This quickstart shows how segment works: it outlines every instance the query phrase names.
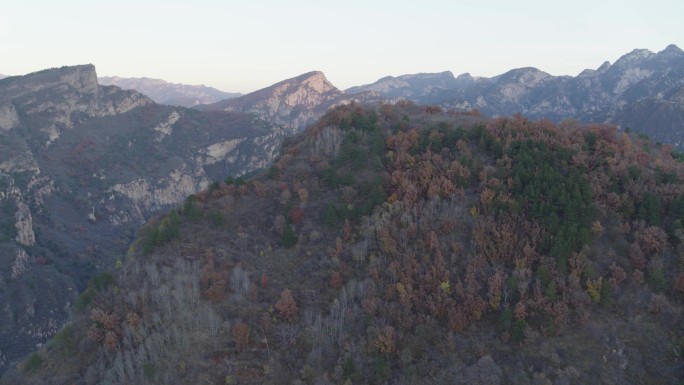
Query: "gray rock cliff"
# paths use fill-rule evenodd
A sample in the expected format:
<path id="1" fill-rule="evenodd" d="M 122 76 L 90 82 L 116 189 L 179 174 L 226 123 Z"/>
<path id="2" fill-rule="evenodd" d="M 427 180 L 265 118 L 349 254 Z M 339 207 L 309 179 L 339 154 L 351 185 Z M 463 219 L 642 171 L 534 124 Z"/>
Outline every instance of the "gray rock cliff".
<path id="1" fill-rule="evenodd" d="M 229 175 L 241 175 L 269 165 L 287 132 L 283 128 L 244 114 L 215 111 L 203 112 L 184 108 L 158 105 L 149 98 L 135 91 L 99 85 L 94 65 L 81 65 L 47 70 L 0 80 L 0 293 L 14 293 L 0 296 L 0 371 L 44 341 L 63 325 L 78 293 L 93 274 L 112 269 L 117 259 L 122 258 L 135 231 L 153 214 L 179 204 L 188 196 Z"/>

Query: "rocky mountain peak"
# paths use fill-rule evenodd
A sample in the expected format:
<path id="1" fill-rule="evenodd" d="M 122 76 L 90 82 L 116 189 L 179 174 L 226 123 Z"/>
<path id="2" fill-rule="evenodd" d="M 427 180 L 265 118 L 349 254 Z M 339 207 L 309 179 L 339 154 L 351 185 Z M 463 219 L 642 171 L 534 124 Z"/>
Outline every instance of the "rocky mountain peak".
<path id="1" fill-rule="evenodd" d="M 333 84 L 328 81 L 323 72 L 319 71 L 313 71 L 289 80 L 290 83 L 294 85 L 299 85 L 303 87 L 309 88 L 311 91 L 319 93 L 336 92 L 340 92 Z"/>
<path id="2" fill-rule="evenodd" d="M 524 67 L 520 68 L 514 69 L 504 74 L 499 78 L 499 82 L 514 82 L 521 83 L 527 86 L 532 86 L 536 84 L 546 78 L 550 77 L 551 75 L 536 68 L 532 67 Z"/>
<path id="3" fill-rule="evenodd" d="M 444 71 L 437 73 L 422 73 L 407 75 L 403 75 L 398 78 L 407 79 L 413 79 L 413 78 L 425 80 L 430 79 L 452 80 L 456 78 L 451 71 Z"/>
<path id="4" fill-rule="evenodd" d="M 455 77 L 452 71 L 444 71 L 439 74 L 439 75 L 444 77 L 451 78 L 455 78 Z"/>
<path id="5" fill-rule="evenodd" d="M 40 113 L 42 124 L 32 124 L 28 129 L 41 131 L 45 146 L 49 145 L 60 136 L 63 131 L 72 127 L 77 123 L 93 118 L 114 115 L 128 111 L 137 107 L 152 104 L 152 100 L 138 92 L 120 89 L 116 87 L 101 87 L 98 83 L 95 66 L 90 64 L 49 69 L 21 76 L 15 76 L 0 80 L 0 128 L 10 129 L 19 124 L 20 116 Z"/>
<path id="6" fill-rule="evenodd" d="M 312 71 L 293 78 L 287 79 L 265 88 L 232 100 L 220 102 L 218 103 L 227 103 L 229 102 L 238 103 L 249 101 L 254 101 L 260 99 L 286 96 L 285 103 L 291 105 L 312 97 L 317 97 L 324 94 L 332 93 L 336 94 L 341 93 L 337 88 L 328 81 L 323 72 L 317 71 Z M 298 100 L 294 100 L 289 96 L 296 95 Z"/>
<path id="7" fill-rule="evenodd" d="M 680 57 L 678 58 L 684 57 L 684 51 L 681 50 L 678 46 L 674 44 L 670 44 L 662 51 L 658 52 L 657 56 L 661 56 L 676 58 Z"/>
<path id="8" fill-rule="evenodd" d="M 343 93 L 329 82 L 323 73 L 319 71 L 313 71 L 293 78 L 282 81 L 271 86 L 240 98 L 234 99 L 238 104 L 241 102 L 250 102 L 259 104 L 264 103 L 275 109 L 287 109 L 289 114 L 291 109 L 304 106 L 309 107 L 314 107 L 326 100 L 337 97 Z"/>
<path id="9" fill-rule="evenodd" d="M 63 71 L 61 71 L 60 81 L 81 90 L 83 92 L 96 92 L 98 85 L 97 76 L 95 66 L 91 64 L 82 65 L 71 67 L 65 67 Z"/>
<path id="10" fill-rule="evenodd" d="M 462 78 L 456 79 L 451 71 L 444 71 L 436 73 L 420 73 L 397 76 L 387 76 L 380 79 L 374 83 L 365 85 L 352 87 L 345 91 L 349 94 L 360 94 L 366 92 L 375 92 L 386 97 L 395 98 L 406 98 L 411 99 L 417 97 L 423 97 L 430 94 L 452 88 L 462 86 L 471 82 L 472 78 Z"/>
<path id="11" fill-rule="evenodd" d="M 313 71 L 277 83 L 273 85 L 240 97 L 226 100 L 204 106 L 198 108 L 205 110 L 219 110 L 248 113 L 258 117 L 284 126 L 293 131 L 300 131 L 308 124 L 320 117 L 329 108 L 333 105 L 339 103 L 344 96 L 343 92 L 330 83 L 321 71 Z"/>
<path id="12" fill-rule="evenodd" d="M 353 94 L 363 92 L 368 92 L 370 91 L 390 94 L 394 96 L 393 92 L 398 89 L 410 88 L 409 82 L 407 82 L 406 78 L 407 74 L 403 77 L 399 77 L 387 76 L 382 78 L 375 82 L 376 83 L 360 86 L 355 86 L 350 88 L 345 91 L 349 94 Z"/>
<path id="13" fill-rule="evenodd" d="M 613 67 L 621 68 L 628 67 L 637 66 L 647 60 L 651 58 L 656 54 L 647 49 L 635 49 L 629 53 L 625 54 L 616 61 Z"/>
<path id="14" fill-rule="evenodd" d="M 476 82 L 477 81 L 484 78 L 477 77 L 473 77 L 470 73 L 464 73 L 455 78 L 454 83 L 455 87 L 458 88 L 466 88 L 470 86 Z"/>
<path id="15" fill-rule="evenodd" d="M 32 73 L 22 76 L 15 76 L 3 79 L 3 90 L 15 97 L 25 93 L 55 88 L 64 90 L 66 88 L 73 90 L 81 94 L 89 94 L 96 93 L 99 87 L 96 73 L 95 66 L 91 64 L 86 65 L 68 66 L 44 70 Z"/>
<path id="16" fill-rule="evenodd" d="M 581 72 L 578 76 L 578 78 L 582 78 L 593 77 L 606 73 L 612 66 L 610 62 L 606 60 L 603 64 L 596 69 L 586 69 Z"/>
<path id="17" fill-rule="evenodd" d="M 604 72 L 611 68 L 611 64 L 609 61 L 605 61 L 598 69 L 599 72 Z"/>

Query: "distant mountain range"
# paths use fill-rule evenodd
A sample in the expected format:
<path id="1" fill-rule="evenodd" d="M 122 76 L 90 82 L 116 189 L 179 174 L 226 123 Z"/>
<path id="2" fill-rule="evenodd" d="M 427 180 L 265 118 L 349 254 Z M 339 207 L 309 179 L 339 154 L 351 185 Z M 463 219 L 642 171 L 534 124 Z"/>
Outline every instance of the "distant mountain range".
<path id="1" fill-rule="evenodd" d="M 172 84 L 159 79 L 104 77 L 100 79 L 103 84 L 113 84 L 128 89 L 134 89 L 149 96 L 158 103 L 196 107 L 203 110 L 217 110 L 247 113 L 283 126 L 296 133 L 322 116 L 331 106 L 353 102 L 394 102 L 404 99 L 420 104 L 437 105 L 445 109 L 459 111 L 476 109 L 486 116 L 504 116 L 519 113 L 531 119 L 547 118 L 557 123 L 567 118 L 583 122 L 612 123 L 624 129 L 633 129 L 664 143 L 669 143 L 680 149 L 684 149 L 684 132 L 680 129 L 684 123 L 684 52 L 675 45 L 670 45 L 657 54 L 645 49 L 637 49 L 621 57 L 613 64 L 606 62 L 596 69 L 588 69 L 576 76 L 554 76 L 533 67 L 514 69 L 494 77 L 473 77 L 468 72 L 455 77 L 452 72 L 408 74 L 396 77 L 387 76 L 371 84 L 352 87 L 344 91 L 338 89 L 326 79 L 322 72 L 314 71 L 278 83 L 246 95 L 225 93 L 209 87 Z"/>
<path id="2" fill-rule="evenodd" d="M 240 96 L 243 94 L 224 92 L 214 88 L 201 85 L 190 85 L 170 83 L 160 79 L 146 78 L 123 78 L 115 76 L 113 77 L 99 77 L 98 80 L 101 85 L 115 85 L 123 89 L 133 89 L 148 96 L 157 103 L 176 106 L 190 107 L 201 104 L 207 104 L 234 97 Z"/>
<path id="3" fill-rule="evenodd" d="M 606 62 L 595 70 L 588 69 L 576 76 L 553 76 L 532 67 L 515 69 L 491 78 L 474 77 L 467 73 L 456 77 L 450 72 L 431 74 L 417 74 L 383 78 L 372 84 L 349 88 L 345 93 L 375 92 L 381 97 L 393 99 L 404 98 L 420 104 L 435 104 L 447 109 L 461 110 L 476 109 L 487 116 L 503 116 L 521 113 L 528 118 L 537 119 L 546 118 L 556 122 L 569 118 L 584 122 L 614 123 L 624 129 L 628 127 L 648 135 L 660 142 L 673 144 L 681 149 L 684 144 L 684 52 L 675 45 L 670 45 L 657 54 L 644 49 L 637 49 L 621 57 L 613 64 Z"/>
<path id="4" fill-rule="evenodd" d="M 684 149 L 684 72 L 684 52 L 675 45 L 670 45 L 657 54 L 644 49 L 637 49 L 621 57 L 613 64 L 606 62 L 594 70 L 588 69 L 576 76 L 554 76 L 532 67 L 514 69 L 494 77 L 474 77 L 467 73 L 455 77 L 451 72 L 410 74 L 396 77 L 387 76 L 371 84 L 353 87 L 343 91 L 339 90 L 327 80 L 322 72 L 315 71 L 292 78 L 243 96 L 196 107 L 205 110 L 217 110 L 243 112 L 283 125 L 296 132 L 317 119 L 332 106 L 353 102 L 394 102 L 404 99 L 420 104 L 436 105 L 448 110 L 462 111 L 476 109 L 485 116 L 505 116 L 520 113 L 531 119 L 547 119 L 557 122 L 570 118 L 581 122 L 612 123 L 624 129 L 629 128 L 648 135 L 657 141 L 672 144 L 680 149 Z"/>
<path id="5" fill-rule="evenodd" d="M 438 73 L 424 73 L 404 75 L 396 77 L 388 76 L 380 79 L 372 84 L 352 87 L 344 91 L 347 93 L 353 94 L 370 91 L 375 92 L 387 98 L 403 98 L 417 101 L 430 95 L 437 91 L 462 88 L 467 86 L 472 83 L 472 78 L 469 74 L 465 74 L 457 78 L 449 71 Z"/>

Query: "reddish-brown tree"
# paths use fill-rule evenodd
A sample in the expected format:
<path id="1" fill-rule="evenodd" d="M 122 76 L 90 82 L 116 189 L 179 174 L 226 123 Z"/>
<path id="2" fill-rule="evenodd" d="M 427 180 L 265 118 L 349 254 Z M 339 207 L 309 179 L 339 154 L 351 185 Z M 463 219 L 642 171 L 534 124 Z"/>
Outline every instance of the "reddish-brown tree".
<path id="1" fill-rule="evenodd" d="M 300 207 L 295 207 L 291 209 L 289 213 L 289 217 L 292 223 L 295 224 L 299 224 L 302 220 L 304 216 L 304 209 Z"/>
<path id="2" fill-rule="evenodd" d="M 331 276 L 330 280 L 330 284 L 334 289 L 338 290 L 342 287 L 343 281 L 343 280 L 342 276 L 339 271 L 335 271 Z"/>
<path id="3" fill-rule="evenodd" d="M 279 312 L 280 316 L 289 322 L 295 321 L 299 310 L 290 290 L 286 288 L 282 291 L 279 299 L 275 306 Z"/>
<path id="4" fill-rule="evenodd" d="M 234 325 L 231 329 L 232 334 L 235 340 L 237 348 L 241 350 L 246 348 L 249 343 L 249 337 L 250 331 L 248 325 L 242 322 L 241 322 Z"/>

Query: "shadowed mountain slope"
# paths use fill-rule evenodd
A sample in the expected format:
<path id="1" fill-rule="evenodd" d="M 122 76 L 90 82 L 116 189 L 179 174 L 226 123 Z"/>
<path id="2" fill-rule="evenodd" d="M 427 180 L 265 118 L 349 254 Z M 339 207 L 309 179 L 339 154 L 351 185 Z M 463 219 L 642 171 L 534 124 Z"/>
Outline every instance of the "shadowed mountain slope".
<path id="1" fill-rule="evenodd" d="M 244 114 L 211 111 L 207 112 L 160 105 L 138 92 L 98 84 L 94 65 L 52 69 L 0 80 L 0 265 L 0 369 L 33 349 L 63 325 L 79 291 L 83 289 L 92 275 L 112 267 L 124 255 L 135 232 L 152 214 L 182 202 L 186 196 L 209 186 L 213 181 L 244 174 L 269 165 L 285 135 L 281 128 Z"/>

